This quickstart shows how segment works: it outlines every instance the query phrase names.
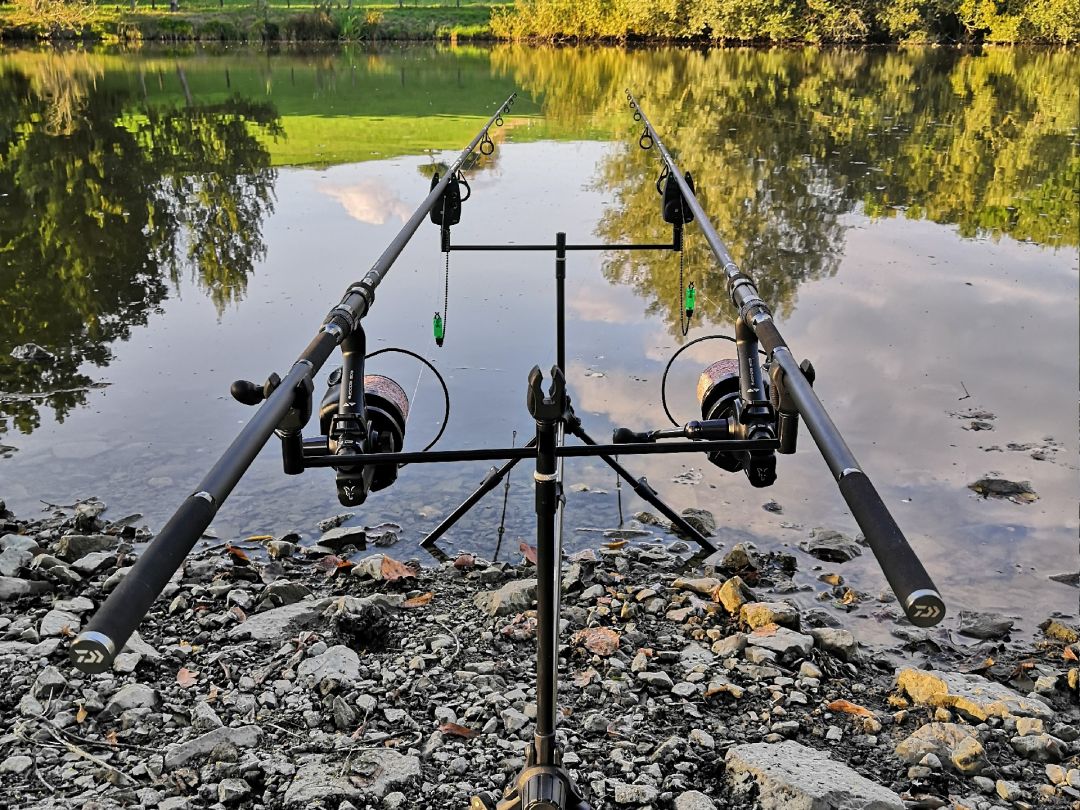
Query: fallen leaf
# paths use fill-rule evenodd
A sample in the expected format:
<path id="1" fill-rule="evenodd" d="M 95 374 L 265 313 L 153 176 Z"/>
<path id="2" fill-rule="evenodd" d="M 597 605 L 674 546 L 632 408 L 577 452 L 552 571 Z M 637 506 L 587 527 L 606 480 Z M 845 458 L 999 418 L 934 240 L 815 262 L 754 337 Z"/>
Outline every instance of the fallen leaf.
<path id="1" fill-rule="evenodd" d="M 219 690 L 217 686 L 212 683 L 206 700 L 207 703 L 213 703 L 218 698 Z"/>
<path id="2" fill-rule="evenodd" d="M 330 554 L 319 559 L 316 563 L 316 567 L 325 573 L 327 577 L 332 577 L 341 569 L 347 566 L 351 568 L 353 564 L 336 555 Z"/>
<path id="3" fill-rule="evenodd" d="M 415 578 L 415 574 L 412 569 L 403 563 L 392 558 L 384 555 L 381 564 L 381 575 L 383 580 L 388 581 L 394 581 L 405 578 Z"/>
<path id="4" fill-rule="evenodd" d="M 246 537 L 246 541 L 251 542 L 266 542 L 275 538 L 271 535 L 262 534 L 264 535 L 254 535 L 247 538 Z"/>
<path id="5" fill-rule="evenodd" d="M 1073 661 L 1080 660 L 1080 657 L 1078 657 L 1077 652 L 1071 647 L 1065 647 L 1063 654 L 1063 659 Z"/>
<path id="6" fill-rule="evenodd" d="M 618 539 L 603 543 L 603 547 L 610 549 L 617 549 L 621 548 L 629 542 L 625 539 Z"/>
<path id="7" fill-rule="evenodd" d="M 454 561 L 454 567 L 459 570 L 472 570 L 476 564 L 475 558 L 473 555 L 466 553 L 462 553 Z"/>
<path id="8" fill-rule="evenodd" d="M 406 600 L 401 603 L 401 608 L 413 608 L 425 606 L 431 602 L 434 597 L 434 592 L 428 592 Z"/>
<path id="9" fill-rule="evenodd" d="M 615 653 L 619 646 L 619 634 L 610 628 L 604 627 L 586 628 L 575 633 L 573 640 L 594 654 L 607 657 Z"/>
<path id="10" fill-rule="evenodd" d="M 583 688 L 589 685 L 595 678 L 599 677 L 599 673 L 594 668 L 591 667 L 578 673 L 574 677 L 573 681 L 575 685 L 580 688 Z"/>
<path id="11" fill-rule="evenodd" d="M 76 635 L 74 631 L 71 628 L 71 627 L 65 624 L 60 628 L 60 634 L 66 637 L 71 637 Z"/>
<path id="12" fill-rule="evenodd" d="M 240 548 L 230 545 L 226 545 L 225 550 L 232 558 L 234 565 L 238 565 L 242 566 L 250 564 L 250 561 L 246 553 Z"/>
<path id="13" fill-rule="evenodd" d="M 247 614 L 237 605 L 233 605 L 228 612 L 240 623 L 241 623 L 247 620 Z"/>
<path id="14" fill-rule="evenodd" d="M 117 733 L 115 730 L 111 730 L 104 736 L 110 745 L 117 746 Z"/>
<path id="15" fill-rule="evenodd" d="M 519 548 L 528 562 L 534 565 L 537 565 L 537 551 L 536 547 L 528 545 L 523 541 L 519 543 Z"/>
<path id="16" fill-rule="evenodd" d="M 81 704 L 79 704 L 75 719 L 76 719 L 77 724 L 81 724 L 87 719 L 88 713 L 85 707 Z"/>
<path id="17" fill-rule="evenodd" d="M 445 735 L 461 737 L 467 739 L 475 737 L 478 731 L 456 723 L 448 722 L 439 726 L 438 730 Z"/>
<path id="18" fill-rule="evenodd" d="M 862 706 L 843 699 L 839 699 L 829 703 L 826 707 L 829 711 L 846 713 L 864 717 L 873 717 L 874 713 Z"/>
<path id="19" fill-rule="evenodd" d="M 197 674 L 184 667 L 178 670 L 176 677 L 177 683 L 182 687 L 187 688 L 193 686 L 196 682 L 197 678 Z"/>

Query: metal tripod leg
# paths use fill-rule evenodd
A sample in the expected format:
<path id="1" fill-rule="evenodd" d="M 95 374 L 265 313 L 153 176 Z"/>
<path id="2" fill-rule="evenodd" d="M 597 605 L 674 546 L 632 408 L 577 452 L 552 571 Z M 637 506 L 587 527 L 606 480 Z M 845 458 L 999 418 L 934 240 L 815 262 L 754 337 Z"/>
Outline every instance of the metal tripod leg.
<path id="1" fill-rule="evenodd" d="M 492 468 L 478 489 L 471 495 L 425 537 L 421 542 L 421 546 L 428 547 L 434 545 L 436 541 L 487 494 L 496 488 L 506 475 L 521 459 L 512 459 L 499 468 Z M 533 438 L 527 443 L 526 447 L 535 446 L 537 439 Z"/>
<path id="2" fill-rule="evenodd" d="M 631 473 L 616 460 L 608 456 L 600 456 L 618 475 L 629 483 L 636 494 L 663 514 L 682 533 L 710 552 L 716 551 L 716 547 L 699 531 L 692 526 L 680 515 L 660 499 L 656 492 L 644 477 L 634 478 Z M 579 419 L 575 417 L 567 421 L 567 430 L 584 443 L 590 445 L 598 444 L 583 430 Z"/>

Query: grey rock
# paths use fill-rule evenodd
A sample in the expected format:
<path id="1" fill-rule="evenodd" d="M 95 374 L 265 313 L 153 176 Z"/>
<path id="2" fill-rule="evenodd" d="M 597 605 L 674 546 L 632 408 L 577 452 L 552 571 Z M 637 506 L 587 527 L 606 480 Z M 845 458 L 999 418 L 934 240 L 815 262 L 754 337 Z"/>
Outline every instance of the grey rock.
<path id="1" fill-rule="evenodd" d="M 924 725 L 917 729 L 896 747 L 896 754 L 901 760 L 910 765 L 920 764 L 927 755 L 933 754 L 942 760 L 949 761 L 957 772 L 969 775 L 978 774 L 987 764 L 984 750 L 973 727 L 954 723 L 932 722 Z"/>
<path id="2" fill-rule="evenodd" d="M 257 725 L 234 727 L 221 727 L 205 733 L 191 740 L 166 747 L 164 759 L 166 770 L 172 770 L 194 759 L 209 756 L 216 747 L 224 743 L 228 743 L 236 748 L 255 748 L 262 739 L 262 731 Z"/>
<path id="3" fill-rule="evenodd" d="M 42 637 L 58 636 L 72 634 L 77 634 L 81 626 L 81 618 L 69 612 L 53 609 L 44 616 L 38 628 L 38 633 Z"/>
<path id="4" fill-rule="evenodd" d="M 311 590 L 303 584 L 289 581 L 285 579 L 279 579 L 268 585 L 261 595 L 261 605 L 264 607 L 268 606 L 272 608 L 290 605 L 298 603 L 312 595 Z"/>
<path id="5" fill-rule="evenodd" d="M 758 628 L 747 636 L 748 645 L 773 651 L 782 657 L 788 658 L 808 655 L 815 643 L 812 636 L 802 634 L 781 626 Z"/>
<path id="6" fill-rule="evenodd" d="M 689 742 L 693 745 L 700 748 L 711 750 L 715 749 L 715 740 L 709 733 L 701 729 L 692 729 L 688 736 Z"/>
<path id="7" fill-rule="evenodd" d="M 1054 762 L 1059 762 L 1064 758 L 1066 751 L 1065 742 L 1046 733 L 1013 737 L 1010 741 L 1011 746 L 1017 754 L 1028 760 L 1041 763 Z"/>
<path id="8" fill-rule="evenodd" d="M 353 766 L 353 782 L 361 782 L 363 794 L 370 799 L 380 800 L 394 789 L 406 788 L 421 776 L 420 760 L 414 756 L 401 754 L 389 749 L 383 748 L 363 751 L 355 758 Z"/>
<path id="9" fill-rule="evenodd" d="M 996 613 L 988 613 L 973 611 L 961 611 L 959 615 L 959 633 L 973 638 L 995 640 L 1003 638 L 1011 632 L 1014 624 L 1013 620 Z"/>
<path id="10" fill-rule="evenodd" d="M 720 639 L 713 644 L 711 649 L 713 653 L 722 659 L 725 659 L 736 655 L 742 651 L 747 645 L 747 634 L 743 633 L 737 633 L 737 634 Z"/>
<path id="11" fill-rule="evenodd" d="M 105 706 L 103 712 L 105 716 L 117 716 L 128 710 L 142 708 L 154 709 L 160 704 L 160 696 L 156 690 L 146 684 L 132 683 L 124 686 L 113 695 Z"/>
<path id="12" fill-rule="evenodd" d="M 283 606 L 249 616 L 247 620 L 229 630 L 228 637 L 233 640 L 250 639 L 261 641 L 268 641 L 290 637 L 300 630 L 315 623 L 319 618 L 326 605 L 326 601 L 306 599 L 300 602 Z"/>
<path id="13" fill-rule="evenodd" d="M 23 755 L 13 755 L 0 762 L 0 773 L 22 774 L 31 768 L 33 764 L 33 758 Z"/>
<path id="14" fill-rule="evenodd" d="M 680 794 L 679 796 L 675 798 L 674 805 L 675 810 L 716 810 L 716 806 L 712 800 L 707 795 L 695 790 L 691 790 Z"/>
<path id="15" fill-rule="evenodd" d="M 96 572 L 104 569 L 116 561 L 116 554 L 105 551 L 96 551 L 85 555 L 73 562 L 71 567 L 75 570 L 85 575 L 90 575 Z"/>
<path id="16" fill-rule="evenodd" d="M 774 744 L 758 743 L 733 746 L 726 755 L 727 777 L 737 795 L 749 796 L 756 787 L 757 795 L 753 806 L 765 810 L 904 810 L 903 801 L 892 791 L 861 776 L 853 770 L 818 751 L 789 740 Z"/>
<path id="17" fill-rule="evenodd" d="M 673 683 L 669 675 L 665 672 L 661 671 L 653 672 L 644 671 L 637 673 L 637 679 L 646 684 L 655 687 L 664 691 L 669 691 L 673 688 Z"/>
<path id="18" fill-rule="evenodd" d="M 318 807 L 334 807 L 343 800 L 362 798 L 361 790 L 347 778 L 339 774 L 340 766 L 335 763 L 325 762 L 321 757 L 299 766 L 285 794 L 284 806 L 290 808 L 305 808 L 311 805 Z"/>
<path id="19" fill-rule="evenodd" d="M 56 553 L 61 558 L 68 561 L 78 560 L 91 553 L 115 549 L 118 543 L 118 538 L 108 535 L 102 534 L 86 535 L 70 534 L 62 536 L 59 542 Z"/>
<path id="20" fill-rule="evenodd" d="M 305 659 L 297 668 L 297 676 L 301 679 L 309 679 L 313 685 L 319 685 L 330 680 L 334 684 L 350 684 L 359 679 L 359 657 L 355 651 L 343 645 L 335 645 L 320 655 Z"/>
<path id="21" fill-rule="evenodd" d="M 52 586 L 47 583 L 43 582 L 30 581 L 11 577 L 0 576 L 0 601 L 4 601 L 13 599 L 33 593 L 40 593 L 51 589 Z"/>
<path id="22" fill-rule="evenodd" d="M 652 785 L 634 784 L 615 782 L 614 787 L 614 800 L 616 804 L 624 804 L 638 806 L 649 804 L 655 801 L 659 795 L 658 789 Z"/>
<path id="23" fill-rule="evenodd" d="M 862 549 L 855 540 L 839 532 L 818 527 L 812 530 L 810 538 L 801 542 L 800 548 L 816 558 L 828 562 L 842 563 L 862 554 Z"/>
<path id="24" fill-rule="evenodd" d="M 1015 802 L 1019 800 L 1023 797 L 1023 793 L 1020 788 L 1016 783 L 1000 779 L 995 782 L 995 793 L 1002 799 L 1009 802 Z"/>
<path id="25" fill-rule="evenodd" d="M 526 715 L 515 709 L 511 708 L 507 708 L 500 713 L 500 717 L 503 723 L 504 728 L 509 732 L 514 733 L 525 727 L 530 721 Z"/>
<path id="26" fill-rule="evenodd" d="M 223 723 L 217 713 L 207 702 L 199 700 L 195 705 L 191 712 L 191 724 L 194 729 L 198 730 L 207 731 L 222 727 Z"/>
<path id="27" fill-rule="evenodd" d="M 676 697 L 685 698 L 691 698 L 698 694 L 701 690 L 699 686 L 693 683 L 682 681 L 673 686 L 671 691 Z"/>
<path id="28" fill-rule="evenodd" d="M 326 547 L 336 552 L 347 545 L 353 545 L 360 549 L 365 549 L 367 540 L 366 531 L 361 527 L 340 527 L 330 529 L 322 534 L 318 540 L 318 544 Z"/>
<path id="29" fill-rule="evenodd" d="M 511 580 L 495 591 L 477 593 L 474 597 L 474 603 L 492 617 L 523 612 L 531 607 L 536 597 L 537 579 L 525 579 L 523 580 Z"/>
<path id="30" fill-rule="evenodd" d="M 32 554 L 39 552 L 39 547 L 35 538 L 29 536 L 9 533 L 0 537 L 0 550 L 6 551 L 9 550 L 26 551 Z"/>
<path id="31" fill-rule="evenodd" d="M 95 606 L 94 602 L 88 598 L 83 596 L 78 596 L 71 599 L 62 600 L 58 600 L 53 604 L 53 608 L 73 613 L 77 615 L 81 615 L 93 610 Z"/>
<path id="32" fill-rule="evenodd" d="M 62 691 L 66 687 L 68 682 L 65 676 L 55 666 L 47 666 L 37 676 L 31 690 L 33 695 L 38 698 L 47 698 Z"/>
<path id="33" fill-rule="evenodd" d="M 241 778 L 230 777 L 224 779 L 218 784 L 217 791 L 218 801 L 226 805 L 238 802 L 251 793 L 251 786 L 245 779 Z"/>
<path id="34" fill-rule="evenodd" d="M 33 554 L 29 551 L 17 548 L 6 548 L 0 555 L 0 576 L 7 577 L 16 577 L 21 569 L 28 567 L 33 558 Z"/>
<path id="35" fill-rule="evenodd" d="M 809 632 L 819 648 L 829 652 L 847 662 L 855 662 L 858 658 L 858 643 L 853 634 L 847 630 L 825 627 L 827 628 L 812 628 Z"/>
<path id="36" fill-rule="evenodd" d="M 714 536 L 717 528 L 717 522 L 715 517 L 712 512 L 704 509 L 692 508 L 686 508 L 682 510 L 681 515 L 688 524 L 706 537 Z"/>

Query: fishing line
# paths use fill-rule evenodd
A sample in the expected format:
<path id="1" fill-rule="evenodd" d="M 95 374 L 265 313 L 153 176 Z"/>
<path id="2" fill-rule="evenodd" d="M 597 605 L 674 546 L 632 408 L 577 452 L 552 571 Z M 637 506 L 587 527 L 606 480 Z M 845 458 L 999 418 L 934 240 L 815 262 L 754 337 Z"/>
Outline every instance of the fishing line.
<path id="1" fill-rule="evenodd" d="M 409 350 L 395 347 L 387 347 L 365 355 L 365 360 L 372 358 L 385 353 L 399 353 L 414 358 L 430 368 L 437 379 L 442 389 L 444 398 L 444 411 L 443 420 L 437 435 L 419 452 L 425 452 L 433 447 L 441 438 L 447 428 L 450 412 L 450 397 L 447 385 L 443 377 L 435 366 L 425 358 L 417 353 Z M 418 376 L 417 389 L 419 385 L 419 378 Z M 406 466 L 404 463 L 398 466 Z"/>

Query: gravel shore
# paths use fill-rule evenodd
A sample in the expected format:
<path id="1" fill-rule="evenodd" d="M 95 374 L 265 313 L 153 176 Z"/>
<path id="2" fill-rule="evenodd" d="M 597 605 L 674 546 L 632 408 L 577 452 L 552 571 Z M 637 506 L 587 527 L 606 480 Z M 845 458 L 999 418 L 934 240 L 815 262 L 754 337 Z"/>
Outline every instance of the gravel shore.
<path id="1" fill-rule="evenodd" d="M 327 520 L 313 538 L 267 537 L 201 544 L 167 588 L 109 674 L 86 676 L 67 664 L 66 645 L 134 559 L 134 546 L 150 538 L 129 519 L 107 521 L 102 504 L 90 500 L 28 521 L 0 512 L 0 808 L 465 808 L 476 791 L 498 793 L 520 770 L 534 715 L 535 573 L 525 546 L 517 564 L 491 563 L 466 553 L 433 569 L 405 559 L 393 526 L 364 529 Z M 961 625 L 980 641 L 957 646 L 944 631 L 922 631 L 897 620 L 891 649 L 863 647 L 828 605 L 843 577 L 796 572 L 794 557 L 737 546 L 701 561 L 683 544 L 645 543 L 629 534 L 564 560 L 559 735 L 565 766 L 596 808 L 959 808 L 1080 807 L 1080 642 L 1073 619 L 1051 618 L 1038 638 L 1012 639 L 1001 617 L 968 615 Z M 821 609 L 801 611 L 784 599 L 797 575 L 827 594 Z M 385 553 L 363 556 L 357 550 L 383 544 Z"/>

